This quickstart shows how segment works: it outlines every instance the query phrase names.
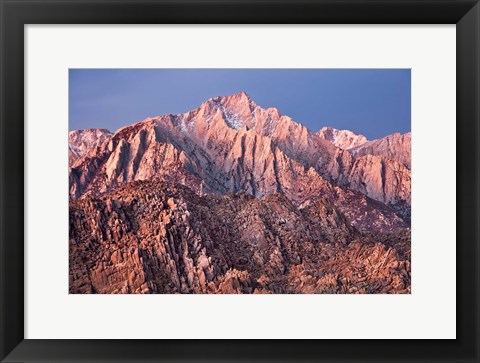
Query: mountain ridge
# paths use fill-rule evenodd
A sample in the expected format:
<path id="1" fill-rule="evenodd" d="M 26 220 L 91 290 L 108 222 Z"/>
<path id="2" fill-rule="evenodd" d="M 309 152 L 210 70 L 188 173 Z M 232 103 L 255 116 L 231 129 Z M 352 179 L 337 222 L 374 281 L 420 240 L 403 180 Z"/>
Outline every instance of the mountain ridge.
<path id="1" fill-rule="evenodd" d="M 261 198 L 270 193 L 282 192 L 298 204 L 304 203 L 313 193 L 322 191 L 334 199 L 346 199 L 338 188 L 347 188 L 390 206 L 400 217 L 409 220 L 409 211 L 405 206 L 410 204 L 410 173 L 390 157 L 363 155 L 354 156 L 348 151 L 337 147 L 274 108 L 262 109 L 246 93 L 242 92 L 230 96 L 210 98 L 195 109 L 183 114 L 152 117 L 120 129 L 99 145 L 90 149 L 76 161 L 70 173 L 71 185 L 71 198 L 80 198 L 85 192 L 94 194 L 103 193 L 130 181 L 148 179 L 160 174 L 165 175 L 171 168 L 185 180 L 189 180 L 193 190 L 222 193 L 243 191 Z M 317 190 L 305 192 L 309 185 L 315 185 Z M 401 206 L 398 210 L 394 209 L 397 204 Z M 357 199 L 362 199 L 362 195 L 356 195 Z M 82 165 L 82 158 L 87 160 Z"/>
<path id="2" fill-rule="evenodd" d="M 214 294 L 329 293 L 410 293 L 409 236 L 405 234 L 362 237 L 336 208 L 324 200 L 320 200 L 303 210 L 299 210 L 281 194 L 273 194 L 261 200 L 244 193 L 234 193 L 219 196 L 210 194 L 200 197 L 187 187 L 164 180 L 133 181 L 99 198 L 88 197 L 70 202 L 70 265 L 69 293 L 209 293 Z"/>
<path id="3" fill-rule="evenodd" d="M 395 135 L 371 141 L 350 131 L 327 128 L 314 132 L 272 107 L 265 109 L 257 105 L 245 92 L 223 97 L 212 97 L 190 112 L 150 117 L 112 132 L 104 129 L 75 130 L 69 133 L 69 293 L 123 294 L 178 293 L 213 294 L 330 293 L 341 294 L 393 293 L 406 294 L 411 293 L 410 198 L 409 137 Z"/>

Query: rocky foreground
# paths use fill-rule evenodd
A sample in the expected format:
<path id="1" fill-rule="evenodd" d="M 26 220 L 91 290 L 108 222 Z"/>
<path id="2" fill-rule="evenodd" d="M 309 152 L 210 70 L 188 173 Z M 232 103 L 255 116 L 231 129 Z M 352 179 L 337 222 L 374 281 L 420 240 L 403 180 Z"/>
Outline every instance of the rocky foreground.
<path id="1" fill-rule="evenodd" d="M 207 195 L 200 197 L 188 188 L 161 180 L 133 182 L 97 199 L 89 197 L 71 202 L 70 213 L 70 293 L 349 293 L 410 293 L 410 233 L 363 235 L 350 225 L 336 207 L 320 198 L 306 208 L 299 209 L 281 194 L 272 194 L 261 200 L 244 193 L 229 194 L 224 196 Z"/>

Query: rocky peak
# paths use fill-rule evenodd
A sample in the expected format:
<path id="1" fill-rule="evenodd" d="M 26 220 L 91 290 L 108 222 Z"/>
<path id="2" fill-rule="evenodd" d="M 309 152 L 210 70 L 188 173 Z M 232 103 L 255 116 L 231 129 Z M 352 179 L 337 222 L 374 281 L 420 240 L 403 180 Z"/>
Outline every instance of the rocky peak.
<path id="1" fill-rule="evenodd" d="M 69 139 L 69 143 L 80 148 L 84 149 L 89 147 L 93 144 L 97 143 L 101 139 L 103 140 L 111 136 L 112 134 L 109 130 L 105 129 L 101 129 L 87 128 L 89 129 L 74 130 L 69 132 L 68 139 Z"/>
<path id="2" fill-rule="evenodd" d="M 402 164 L 410 170 L 411 164 L 411 132 L 404 133 L 406 134 L 395 133 L 379 139 L 373 140 L 354 148 L 348 150 L 355 156 L 373 155 L 382 156 L 391 160 L 394 160 Z"/>
<path id="3" fill-rule="evenodd" d="M 253 100 L 251 98 L 245 91 L 241 91 L 230 95 L 224 96 L 218 96 L 210 98 L 207 102 L 211 101 L 225 105 L 229 105 L 227 104 L 238 106 L 236 105 L 243 104 L 255 104 Z"/>
<path id="4" fill-rule="evenodd" d="M 86 129 L 70 131 L 68 135 L 69 151 L 69 165 L 73 165 L 74 162 L 88 151 L 90 148 L 99 146 L 107 139 L 113 135 L 109 130 L 105 129 L 98 129 L 90 128 Z"/>
<path id="5" fill-rule="evenodd" d="M 228 127 L 238 130 L 246 126 L 250 128 L 254 126 L 252 121 L 253 121 L 255 110 L 259 108 L 246 92 L 240 92 L 232 95 L 220 97 L 214 97 L 207 101 L 209 107 L 211 107 L 210 111 L 217 113 L 221 116 Z"/>
<path id="6" fill-rule="evenodd" d="M 368 142 L 368 139 L 363 135 L 355 133 L 349 130 L 339 130 L 335 128 L 331 127 L 322 127 L 316 134 L 320 137 L 330 142 L 337 147 L 346 150 L 356 147 Z"/>
<path id="7" fill-rule="evenodd" d="M 331 140 L 339 141 L 343 134 L 343 141 L 352 145 L 367 138 L 346 130 L 342 131 L 331 128 L 322 128 L 324 137 L 310 131 L 306 127 L 287 116 L 283 116 L 274 108 L 264 109 L 254 103 L 245 92 L 229 96 L 213 98 L 203 103 L 199 108 L 183 114 L 158 116 L 121 128 L 100 148 L 90 149 L 87 160 L 81 164 L 76 163 L 71 175 L 70 192 L 73 199 L 79 198 L 83 195 L 98 195 L 134 180 L 145 180 L 167 175 L 179 178 L 196 191 L 220 193 L 244 191 L 260 199 L 271 193 L 280 192 L 298 204 L 315 195 L 326 193 L 337 199 L 332 188 L 336 185 L 362 193 L 355 197 L 356 203 L 363 203 L 361 196 L 365 195 L 388 205 L 399 205 L 408 209 L 410 204 L 410 170 L 381 154 L 374 158 L 369 158 L 361 152 L 356 155 L 333 144 Z M 388 217 L 387 226 L 397 225 L 395 218 Z M 351 214 L 352 222 L 358 214 Z M 360 224 L 364 224 L 363 219 L 359 217 Z M 347 199 L 342 191 L 342 199 Z"/>
<path id="8" fill-rule="evenodd" d="M 365 137 L 346 130 L 323 128 L 316 134 L 274 108 L 265 109 L 255 104 L 244 91 L 230 96 L 212 98 L 196 109 L 183 114 L 153 117 L 120 129 L 113 135 L 107 130 L 95 129 L 74 131 L 69 136 L 70 152 L 78 159 L 69 169 L 70 199 L 70 293 L 410 293 L 410 169 L 396 160 L 410 157 L 410 134 L 395 134 L 385 138 L 368 142 Z"/>

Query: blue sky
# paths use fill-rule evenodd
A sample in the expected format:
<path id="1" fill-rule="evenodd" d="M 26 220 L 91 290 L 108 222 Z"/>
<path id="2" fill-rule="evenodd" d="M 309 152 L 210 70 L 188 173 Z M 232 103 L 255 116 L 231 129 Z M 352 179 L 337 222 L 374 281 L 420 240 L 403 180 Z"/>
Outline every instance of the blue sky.
<path id="1" fill-rule="evenodd" d="M 114 131 L 120 127 L 140 121 L 147 117 L 168 114 L 184 113 L 197 107 L 208 98 L 246 91 L 257 104 L 263 107 L 276 107 L 282 114 L 287 115 L 314 131 L 324 126 L 331 126 L 341 129 L 348 129 L 374 139 L 396 132 L 404 133 L 411 130 L 411 73 L 409 69 L 70 69 L 69 74 L 69 129 L 104 128 Z"/>

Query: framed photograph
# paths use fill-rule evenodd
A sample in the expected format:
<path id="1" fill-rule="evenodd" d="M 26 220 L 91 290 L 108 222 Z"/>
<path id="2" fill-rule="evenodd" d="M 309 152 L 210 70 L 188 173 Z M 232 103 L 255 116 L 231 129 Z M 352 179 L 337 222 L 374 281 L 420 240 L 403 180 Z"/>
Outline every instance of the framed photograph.
<path id="1" fill-rule="evenodd" d="M 2 362 L 187 361 L 275 362 L 279 361 L 386 362 L 479 362 L 479 168 L 480 6 L 477 1 L 222 1 L 19 1 L 1 0 L 1 96 L 0 222 L 1 263 L 0 358 Z"/>

